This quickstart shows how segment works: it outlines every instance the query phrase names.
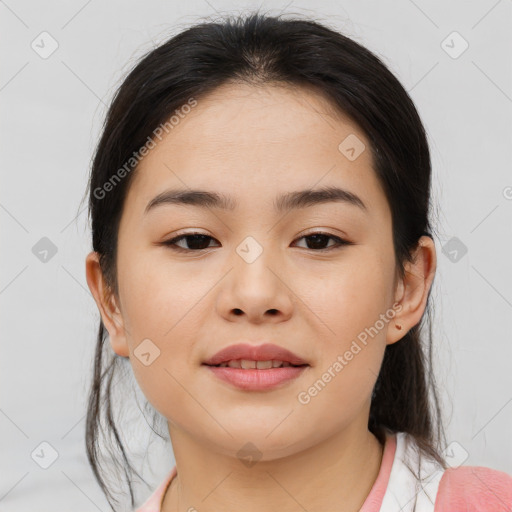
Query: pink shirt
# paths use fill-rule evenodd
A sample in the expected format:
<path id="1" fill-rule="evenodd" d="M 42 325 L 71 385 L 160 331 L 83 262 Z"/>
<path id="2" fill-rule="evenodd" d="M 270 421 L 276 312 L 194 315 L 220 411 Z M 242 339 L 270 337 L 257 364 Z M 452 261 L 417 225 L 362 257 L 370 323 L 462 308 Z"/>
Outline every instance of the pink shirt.
<path id="1" fill-rule="evenodd" d="M 512 476 L 500 471 L 484 467 L 470 466 L 460 466 L 447 469 L 442 476 L 435 499 L 434 512 L 512 512 Z M 381 466 L 376 480 L 359 512 L 378 512 L 386 495 L 393 492 L 388 486 L 392 469 L 394 465 L 397 445 L 396 434 L 387 434 Z M 166 490 L 177 473 L 177 469 L 175 465 L 161 484 L 136 512 L 161 512 L 161 503 Z"/>

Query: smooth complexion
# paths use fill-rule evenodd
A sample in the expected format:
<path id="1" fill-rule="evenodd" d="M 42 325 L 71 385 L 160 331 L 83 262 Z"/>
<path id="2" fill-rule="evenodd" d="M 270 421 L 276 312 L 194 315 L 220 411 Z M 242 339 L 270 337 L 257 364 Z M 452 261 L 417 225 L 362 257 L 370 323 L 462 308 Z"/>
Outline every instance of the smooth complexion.
<path id="1" fill-rule="evenodd" d="M 381 464 L 382 446 L 367 428 L 372 390 L 377 378 L 386 345 L 397 341 L 422 318 L 436 266 L 435 246 L 429 237 L 422 237 L 404 279 L 398 279 L 392 241 L 392 225 L 390 208 L 374 171 L 368 142 L 363 132 L 314 91 L 300 88 L 227 84 L 198 101 L 198 106 L 141 161 L 127 195 L 119 229 L 117 263 L 118 295 L 112 294 L 103 278 L 96 253 L 89 253 L 86 263 L 87 280 L 109 334 L 112 348 L 121 357 L 129 357 L 138 383 L 151 404 L 167 419 L 178 472 L 163 500 L 164 512 L 188 511 L 191 506 L 202 512 L 231 511 L 358 511 L 375 481 Z M 311 364 L 301 376 L 276 389 L 263 392 L 244 391 L 218 379 L 201 363 L 224 347 L 239 342 L 281 344 Z M 400 311 L 328 385 L 306 405 L 299 404 L 297 394 L 308 389 L 365 328 L 370 326 L 396 303 L 401 305 Z M 359 196 L 366 209 L 345 201 L 330 201 L 282 212 L 274 210 L 274 199 L 289 192 L 320 189 L 333 185 Z M 161 202 L 148 209 L 149 202 L 167 190 L 205 190 L 229 196 L 233 209 Z M 355 161 L 349 161 L 337 148 L 350 133 L 365 143 L 366 149 Z M 252 237 L 264 251 L 253 263 L 247 263 L 236 251 L 245 237 Z M 147 367 L 133 353 L 146 338 L 159 348 L 160 356 Z M 250 442 L 260 451 L 261 459 L 250 468 L 242 463 L 237 453 Z M 171 246 L 164 242 L 192 232 L 210 236 L 202 243 L 185 238 Z M 306 238 L 313 233 L 328 233 L 325 238 Z M 336 237 L 351 242 L 339 246 Z"/>

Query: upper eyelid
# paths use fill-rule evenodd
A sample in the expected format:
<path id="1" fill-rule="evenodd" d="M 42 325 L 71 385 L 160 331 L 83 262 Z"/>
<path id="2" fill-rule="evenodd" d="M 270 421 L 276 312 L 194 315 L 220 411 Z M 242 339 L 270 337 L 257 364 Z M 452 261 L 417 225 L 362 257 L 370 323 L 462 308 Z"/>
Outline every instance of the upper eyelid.
<path id="1" fill-rule="evenodd" d="M 318 230 L 311 231 L 301 234 L 294 239 L 295 240 L 305 237 L 313 235 L 318 234 L 335 238 L 343 239 L 345 240 L 347 238 L 346 235 L 340 234 L 342 235 L 337 235 L 321 229 L 316 229 Z M 215 236 L 200 232 L 195 231 L 191 232 L 178 233 L 174 235 L 165 241 L 169 242 L 187 236 L 202 235 L 216 240 Z"/>

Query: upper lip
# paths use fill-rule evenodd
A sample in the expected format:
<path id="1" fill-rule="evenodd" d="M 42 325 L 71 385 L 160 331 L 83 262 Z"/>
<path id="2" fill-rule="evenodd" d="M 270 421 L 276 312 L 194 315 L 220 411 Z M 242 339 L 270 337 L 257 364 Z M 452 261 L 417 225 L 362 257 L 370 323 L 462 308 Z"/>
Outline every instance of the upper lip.
<path id="1" fill-rule="evenodd" d="M 203 363 L 210 366 L 216 365 L 233 360 L 242 360 L 262 361 L 277 360 L 289 363 L 295 365 L 304 365 L 308 363 L 295 354 L 288 350 L 274 344 L 266 343 L 261 345 L 241 344 L 237 344 L 231 345 L 221 350 Z"/>

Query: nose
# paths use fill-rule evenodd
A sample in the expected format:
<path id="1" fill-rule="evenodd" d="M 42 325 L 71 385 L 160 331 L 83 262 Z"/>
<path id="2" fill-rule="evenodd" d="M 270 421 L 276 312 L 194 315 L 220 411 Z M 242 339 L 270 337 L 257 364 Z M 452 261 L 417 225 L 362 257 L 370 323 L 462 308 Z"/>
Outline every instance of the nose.
<path id="1" fill-rule="evenodd" d="M 240 322 L 244 321 L 258 324 L 266 322 L 277 323 L 287 320 L 291 317 L 293 309 L 293 284 L 290 279 L 272 256 L 269 251 L 263 251 L 255 260 L 250 263 L 241 257 L 234 258 L 233 267 L 227 276 L 220 290 L 217 300 L 218 313 L 228 320 Z"/>

